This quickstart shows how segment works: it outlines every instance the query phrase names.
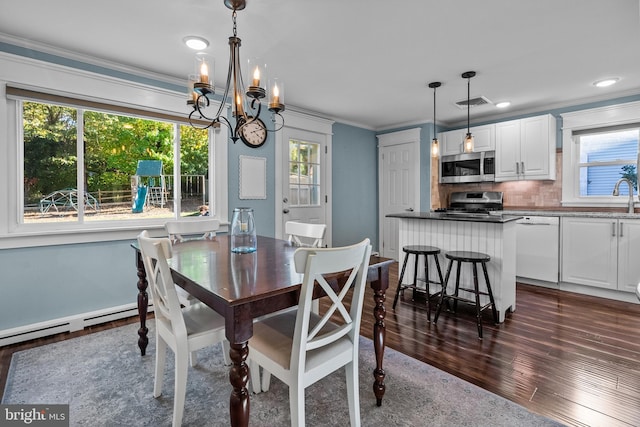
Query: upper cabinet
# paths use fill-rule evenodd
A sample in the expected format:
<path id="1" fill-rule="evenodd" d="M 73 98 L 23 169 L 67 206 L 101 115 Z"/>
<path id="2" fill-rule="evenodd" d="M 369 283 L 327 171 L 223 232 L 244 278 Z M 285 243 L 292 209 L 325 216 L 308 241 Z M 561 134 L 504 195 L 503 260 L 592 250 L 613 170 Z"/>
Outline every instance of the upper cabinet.
<path id="1" fill-rule="evenodd" d="M 452 155 L 463 153 L 463 142 L 468 130 L 465 128 L 456 130 L 440 133 L 438 137 L 441 145 L 441 156 Z M 478 152 L 485 151 L 491 151 L 495 149 L 495 127 L 494 123 L 489 125 L 471 127 L 470 130 L 474 138 L 474 151 Z"/>
<path id="2" fill-rule="evenodd" d="M 495 124 L 495 148 L 496 154 L 495 167 L 495 181 L 521 180 L 556 180 L 556 120 L 551 114 L 540 116 L 503 122 Z"/>

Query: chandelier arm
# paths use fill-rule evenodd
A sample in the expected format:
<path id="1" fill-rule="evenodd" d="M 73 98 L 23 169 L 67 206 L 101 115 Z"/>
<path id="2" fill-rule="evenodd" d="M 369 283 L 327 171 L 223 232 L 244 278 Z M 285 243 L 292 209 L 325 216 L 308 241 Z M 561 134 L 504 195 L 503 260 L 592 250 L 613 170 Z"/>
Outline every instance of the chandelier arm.
<path id="1" fill-rule="evenodd" d="M 273 130 L 267 129 L 268 132 L 276 132 L 281 130 L 284 126 L 284 117 L 278 112 L 274 112 L 273 115 L 272 121 L 274 124 L 274 128 Z M 276 121 L 275 116 L 279 116 L 281 118 L 282 122 L 281 122 L 279 127 L 277 126 L 278 124 Z"/>
<path id="2" fill-rule="evenodd" d="M 193 128 L 203 130 L 207 129 L 211 127 L 216 123 L 216 119 L 210 119 L 199 114 L 201 117 L 201 119 L 204 119 L 209 122 L 203 126 L 201 126 L 195 125 L 201 121 L 199 119 L 195 119 L 191 116 L 198 110 L 194 109 L 189 115 L 188 117 L 189 119 L 189 123 Z"/>

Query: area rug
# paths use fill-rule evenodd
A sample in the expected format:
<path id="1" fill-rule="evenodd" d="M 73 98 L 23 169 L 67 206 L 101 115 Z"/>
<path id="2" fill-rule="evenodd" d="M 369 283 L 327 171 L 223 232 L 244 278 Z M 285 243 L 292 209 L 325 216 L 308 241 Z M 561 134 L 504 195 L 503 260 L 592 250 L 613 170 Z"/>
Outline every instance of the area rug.
<path id="1" fill-rule="evenodd" d="M 70 426 L 171 426 L 173 399 L 173 354 L 168 352 L 163 395 L 157 399 L 152 397 L 154 357 L 154 323 L 152 319 L 148 322 L 150 341 L 146 356 L 141 357 L 137 345 L 137 325 L 129 325 L 15 353 L 12 359 L 2 404 L 69 404 Z M 372 388 L 374 362 L 372 340 L 360 337 L 360 397 L 362 426 L 526 426 L 537 427 L 562 425 L 530 412 L 525 408 L 435 368 L 390 349 L 385 350 L 386 392 L 381 408 L 376 406 Z M 198 366 L 189 369 L 183 426 L 224 426 L 229 424 L 229 395 L 228 368 L 224 366 L 220 345 L 198 351 Z M 306 389 L 306 426 L 349 426 L 344 370 L 340 370 Z M 273 377 L 270 391 L 250 396 L 250 426 L 290 426 L 288 387 Z"/>

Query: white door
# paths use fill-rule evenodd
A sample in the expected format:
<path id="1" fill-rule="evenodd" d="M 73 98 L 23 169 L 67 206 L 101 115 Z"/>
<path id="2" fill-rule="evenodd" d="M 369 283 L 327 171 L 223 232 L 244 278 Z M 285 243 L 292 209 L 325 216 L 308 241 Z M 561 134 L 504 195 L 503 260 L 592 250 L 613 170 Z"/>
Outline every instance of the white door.
<path id="1" fill-rule="evenodd" d="M 395 218 L 388 218 L 387 214 L 419 211 L 420 206 L 419 189 L 419 169 L 420 163 L 419 128 L 407 131 L 396 132 L 379 136 L 379 189 L 381 237 L 380 250 L 382 256 L 395 259 L 399 259 L 398 236 L 399 219 Z"/>
<path id="2" fill-rule="evenodd" d="M 326 166 L 327 152 L 326 148 L 325 135 L 312 132 L 285 128 L 283 132 L 282 169 L 282 230 L 286 221 L 296 221 L 326 224 L 327 191 Z"/>

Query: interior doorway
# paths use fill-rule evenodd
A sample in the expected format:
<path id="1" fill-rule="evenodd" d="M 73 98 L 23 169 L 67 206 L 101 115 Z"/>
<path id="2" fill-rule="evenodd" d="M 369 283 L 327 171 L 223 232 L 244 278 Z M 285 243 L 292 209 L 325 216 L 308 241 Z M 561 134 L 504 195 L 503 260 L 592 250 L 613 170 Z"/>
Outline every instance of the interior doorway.
<path id="1" fill-rule="evenodd" d="M 416 211 L 420 209 L 420 128 L 408 130 L 378 135 L 379 193 L 379 222 L 380 250 L 381 256 L 398 260 L 399 255 L 398 240 L 399 219 L 395 218 L 388 218 L 387 214 Z"/>

